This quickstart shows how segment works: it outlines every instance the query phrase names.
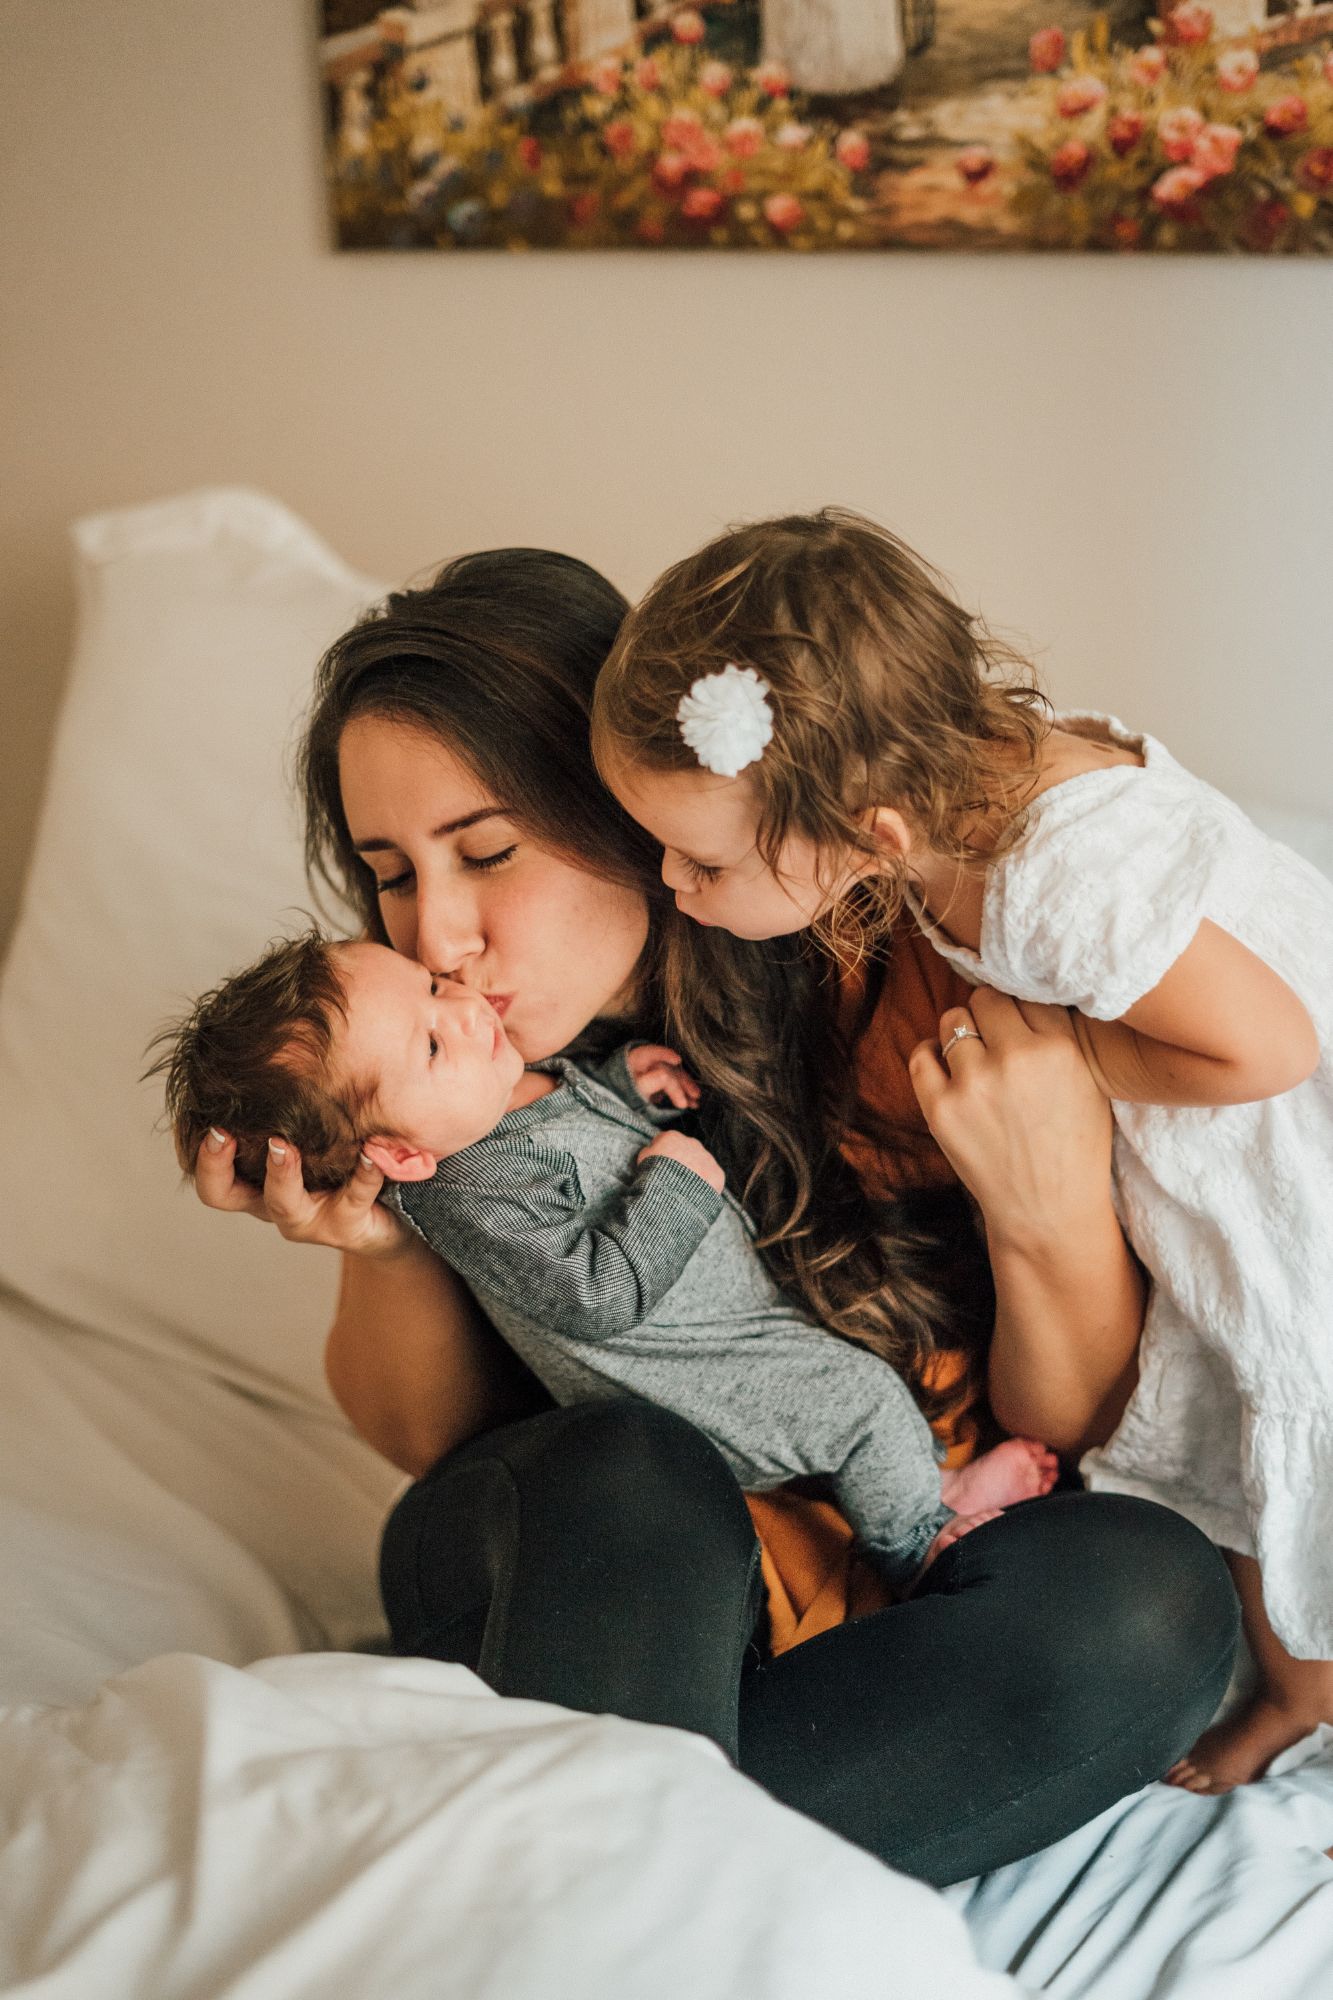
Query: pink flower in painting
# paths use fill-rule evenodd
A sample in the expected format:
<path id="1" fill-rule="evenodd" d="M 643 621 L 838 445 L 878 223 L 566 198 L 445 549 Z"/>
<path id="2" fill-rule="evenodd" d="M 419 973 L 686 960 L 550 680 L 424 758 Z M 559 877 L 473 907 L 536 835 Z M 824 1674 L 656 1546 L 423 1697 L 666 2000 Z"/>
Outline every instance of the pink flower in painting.
<path id="1" fill-rule="evenodd" d="M 682 152 L 667 151 L 659 155 L 651 170 L 651 179 L 660 192 L 671 193 L 678 191 L 685 181 L 690 170 L 690 163 Z"/>
<path id="2" fill-rule="evenodd" d="M 674 107 L 662 124 L 662 144 L 666 151 L 686 150 L 703 132 L 703 123 L 698 114 L 687 107 Z"/>
<path id="3" fill-rule="evenodd" d="M 1071 191 L 1079 186 L 1088 172 L 1091 162 L 1091 156 L 1088 148 L 1083 141 L 1071 138 L 1062 143 L 1050 157 L 1049 168 L 1055 184 L 1064 191 Z"/>
<path id="4" fill-rule="evenodd" d="M 871 151 L 869 142 L 863 133 L 854 128 L 847 128 L 839 133 L 835 142 L 834 151 L 837 161 L 851 173 L 864 172 L 870 164 Z"/>
<path id="5" fill-rule="evenodd" d="M 779 232 L 785 234 L 798 227 L 804 218 L 804 210 L 799 200 L 791 193 L 781 192 L 770 196 L 763 202 L 763 213 L 770 225 Z"/>
<path id="6" fill-rule="evenodd" d="M 1237 126 L 1219 123 L 1208 123 L 1197 137 L 1190 155 L 1190 164 L 1210 179 L 1230 173 L 1234 168 L 1238 152 L 1244 137 L 1243 131 Z"/>
<path id="7" fill-rule="evenodd" d="M 1112 218 L 1111 229 L 1112 237 L 1117 247 L 1123 249 L 1132 249 L 1138 246 L 1141 236 L 1141 225 L 1135 218 L 1119 215 Z"/>
<path id="8" fill-rule="evenodd" d="M 787 120 L 773 134 L 774 144 L 782 150 L 795 152 L 803 150 L 813 136 L 813 130 L 810 126 L 795 121 Z"/>
<path id="9" fill-rule="evenodd" d="M 1158 136 L 1162 151 L 1168 160 L 1182 164 L 1189 160 L 1197 137 L 1204 127 L 1206 121 L 1194 107 L 1182 106 L 1164 113 L 1158 123 Z"/>
<path id="10" fill-rule="evenodd" d="M 604 148 L 612 158 L 623 161 L 632 157 L 636 150 L 637 140 L 636 128 L 628 117 L 620 117 L 608 121 L 602 128 L 601 137 Z"/>
<path id="11" fill-rule="evenodd" d="M 745 172 L 739 167 L 732 167 L 723 171 L 718 178 L 718 185 L 729 195 L 738 195 L 744 192 L 746 184 Z"/>
<path id="12" fill-rule="evenodd" d="M 661 88 L 663 79 L 661 65 L 655 57 L 648 56 L 640 60 L 636 65 L 633 73 L 635 81 L 639 88 L 646 92 L 654 92 Z"/>
<path id="13" fill-rule="evenodd" d="M 1122 109 L 1113 114 L 1107 122 L 1106 133 L 1108 142 L 1117 156 L 1123 157 L 1131 151 L 1141 138 L 1145 128 L 1145 118 L 1134 109 Z"/>
<path id="14" fill-rule="evenodd" d="M 1194 166 L 1182 165 L 1166 170 L 1151 187 L 1152 199 L 1165 209 L 1181 209 L 1189 204 L 1205 184 L 1206 176 Z"/>
<path id="15" fill-rule="evenodd" d="M 1056 95 L 1056 109 L 1062 117 L 1070 118 L 1082 115 L 1100 105 L 1107 97 L 1107 86 L 1099 79 L 1088 74 L 1071 78 L 1061 85 Z"/>
<path id="16" fill-rule="evenodd" d="M 586 227 L 596 219 L 600 209 L 600 195 L 594 190 L 586 190 L 574 196 L 570 203 L 570 216 L 575 226 Z"/>
<path id="17" fill-rule="evenodd" d="M 1030 39 L 1028 51 L 1031 68 L 1036 74 L 1048 74 L 1058 71 L 1065 59 L 1067 45 L 1064 32 L 1058 26 L 1050 26 L 1034 33 Z"/>
<path id="18" fill-rule="evenodd" d="M 536 172 L 541 165 L 542 151 L 539 141 L 530 136 L 526 136 L 520 140 L 517 150 L 520 161 L 524 168 L 530 172 Z"/>
<path id="19" fill-rule="evenodd" d="M 703 16 L 694 9 L 684 9 L 672 16 L 670 24 L 671 33 L 674 40 L 685 46 L 695 46 L 704 40 L 707 30 Z"/>
<path id="20" fill-rule="evenodd" d="M 707 174 L 714 173 L 723 161 L 722 149 L 711 136 L 701 132 L 684 149 L 689 166 L 692 171 Z"/>
<path id="21" fill-rule="evenodd" d="M 1167 67 L 1166 53 L 1160 47 L 1150 44 L 1136 50 L 1130 60 L 1129 71 L 1132 80 L 1143 88 L 1150 88 L 1160 81 Z"/>
<path id="22" fill-rule="evenodd" d="M 724 130 L 723 141 L 729 152 L 736 158 L 750 158 L 757 154 L 765 140 L 764 126 L 758 119 L 751 117 L 739 117 L 732 120 Z"/>
<path id="23" fill-rule="evenodd" d="M 698 75 L 699 87 L 708 95 L 715 98 L 720 98 L 726 95 L 733 81 L 733 72 L 730 66 L 720 61 L 710 61 L 703 64 Z"/>
<path id="24" fill-rule="evenodd" d="M 619 58 L 603 57 L 593 64 L 589 71 L 588 80 L 592 89 L 600 94 L 610 96 L 618 93 L 623 79 L 623 68 Z"/>
<path id="25" fill-rule="evenodd" d="M 753 81 L 764 95 L 781 99 L 790 93 L 791 83 L 790 77 L 784 65 L 778 62 L 765 62 L 756 67 L 752 73 Z"/>
<path id="26" fill-rule="evenodd" d="M 1226 91 L 1239 94 L 1248 91 L 1253 85 L 1259 74 L 1259 58 L 1255 50 L 1248 48 L 1239 48 L 1226 51 L 1217 58 L 1216 71 L 1218 83 Z"/>
<path id="27" fill-rule="evenodd" d="M 1271 103 L 1264 113 L 1264 124 L 1269 132 L 1278 136 L 1287 136 L 1303 131 L 1308 123 L 1308 106 L 1305 99 L 1298 93 L 1289 93 Z"/>
<path id="28" fill-rule="evenodd" d="M 1249 218 L 1246 229 L 1246 239 L 1251 248 L 1262 251 L 1271 250 L 1291 217 L 1287 204 L 1279 198 L 1274 197 L 1256 205 Z"/>
<path id="29" fill-rule="evenodd" d="M 681 214 L 690 221 L 707 222 L 714 220 L 724 207 L 724 197 L 715 187 L 702 185 L 687 189 L 681 204 Z"/>
<path id="30" fill-rule="evenodd" d="M 959 174 L 968 185 L 977 185 L 985 180 L 994 172 L 996 165 L 995 155 L 985 146 L 975 145 L 962 149 L 956 162 Z"/>
<path id="31" fill-rule="evenodd" d="M 1322 146 L 1311 149 L 1303 158 L 1300 164 L 1300 176 L 1307 186 L 1318 191 L 1333 189 L 1333 146 Z"/>
<path id="32" fill-rule="evenodd" d="M 1181 0 L 1166 17 L 1166 31 L 1170 40 L 1181 45 L 1196 45 L 1207 41 L 1211 36 L 1213 28 L 1213 15 L 1208 7 L 1198 4 L 1198 0 Z"/>
<path id="33" fill-rule="evenodd" d="M 660 217 L 648 215 L 639 218 L 635 225 L 635 235 L 641 242 L 654 245 L 662 243 L 665 236 L 665 224 Z"/>

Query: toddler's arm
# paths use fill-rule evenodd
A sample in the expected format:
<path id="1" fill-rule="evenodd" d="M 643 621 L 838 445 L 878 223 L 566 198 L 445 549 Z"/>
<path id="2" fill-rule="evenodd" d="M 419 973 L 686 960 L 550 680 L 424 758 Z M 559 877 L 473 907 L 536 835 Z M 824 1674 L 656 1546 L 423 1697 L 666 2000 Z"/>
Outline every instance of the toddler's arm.
<path id="1" fill-rule="evenodd" d="M 1156 986 L 1116 1021 L 1100 1021 L 1075 1013 L 1073 1022 L 1088 1063 L 1106 1096 L 1124 1101 L 1180 1106 L 1230 1105 L 1275 1097 L 1305 1081 L 1318 1065 L 1320 1054 L 1315 1028 L 1303 1003 L 1275 971 L 1226 931 L 1205 918 L 1192 941 Z"/>

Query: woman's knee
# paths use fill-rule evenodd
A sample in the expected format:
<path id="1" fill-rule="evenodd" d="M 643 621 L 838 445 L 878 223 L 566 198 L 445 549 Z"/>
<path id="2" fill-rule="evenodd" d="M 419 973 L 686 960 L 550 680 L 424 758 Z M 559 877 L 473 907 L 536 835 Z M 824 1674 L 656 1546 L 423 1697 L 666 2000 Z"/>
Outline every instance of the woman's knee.
<path id="1" fill-rule="evenodd" d="M 1190 1521 L 1163 1506 L 1130 1496 L 1090 1495 L 1091 1558 L 1097 1568 L 1104 1615 L 1118 1635 L 1120 1647 L 1137 1660 L 1147 1688 L 1155 1680 L 1164 1687 L 1198 1688 L 1200 1704 L 1216 1704 L 1228 1682 L 1240 1629 L 1239 1603 L 1225 1561 L 1216 1547 Z"/>

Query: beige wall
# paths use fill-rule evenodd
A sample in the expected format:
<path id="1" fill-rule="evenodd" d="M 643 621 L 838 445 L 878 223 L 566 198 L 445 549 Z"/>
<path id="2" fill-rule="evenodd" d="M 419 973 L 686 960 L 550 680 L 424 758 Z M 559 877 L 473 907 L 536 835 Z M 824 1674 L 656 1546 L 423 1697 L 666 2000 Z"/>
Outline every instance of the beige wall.
<path id="1" fill-rule="evenodd" d="M 0 730 L 0 933 L 13 913 L 71 620 L 64 524 L 75 515 L 214 481 L 255 483 L 302 511 L 352 562 L 397 578 L 466 545 L 533 541 L 582 553 L 634 593 L 665 562 L 732 517 L 836 499 L 877 512 L 950 573 L 964 599 L 1034 638 L 1060 699 L 1115 707 L 1228 788 L 1327 811 L 1333 699 L 1329 633 L 1333 572 L 1333 265 L 883 256 L 800 262 L 774 257 L 336 255 L 327 248 L 319 180 L 311 0 L 5 0 L 0 16 L 4 367 L 14 405 L 0 515 L 4 700 Z"/>

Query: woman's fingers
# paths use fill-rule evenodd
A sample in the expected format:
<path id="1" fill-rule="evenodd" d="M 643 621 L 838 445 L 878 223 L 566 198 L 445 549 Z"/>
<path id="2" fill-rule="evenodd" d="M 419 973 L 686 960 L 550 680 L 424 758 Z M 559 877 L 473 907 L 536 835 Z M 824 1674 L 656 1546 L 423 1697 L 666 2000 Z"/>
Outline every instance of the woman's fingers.
<path id="1" fill-rule="evenodd" d="M 234 1171 L 235 1141 L 231 1136 L 210 1131 L 199 1151 L 195 1165 L 194 1180 L 197 1193 L 207 1207 L 228 1212 L 247 1213 L 268 1220 L 263 1195 L 237 1178 Z"/>
<path id="2" fill-rule="evenodd" d="M 299 1153 L 286 1139 L 269 1138 L 264 1187 L 264 1202 L 269 1215 L 284 1236 L 295 1234 L 312 1219 L 314 1202 L 304 1185 Z"/>

